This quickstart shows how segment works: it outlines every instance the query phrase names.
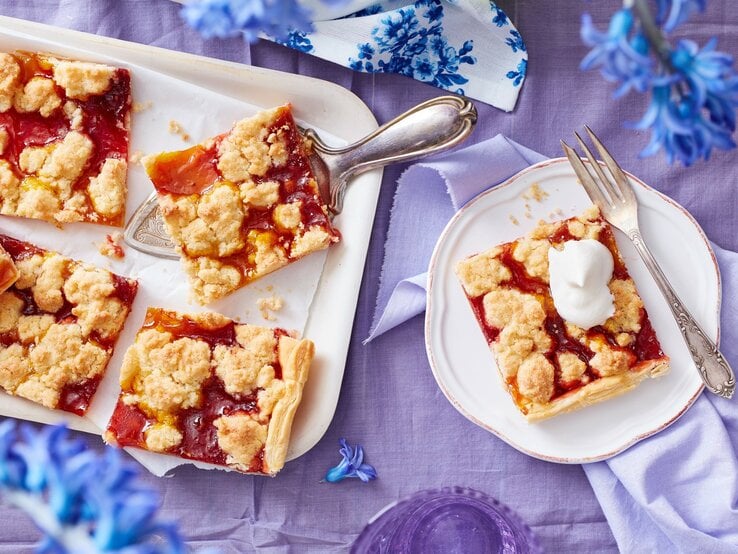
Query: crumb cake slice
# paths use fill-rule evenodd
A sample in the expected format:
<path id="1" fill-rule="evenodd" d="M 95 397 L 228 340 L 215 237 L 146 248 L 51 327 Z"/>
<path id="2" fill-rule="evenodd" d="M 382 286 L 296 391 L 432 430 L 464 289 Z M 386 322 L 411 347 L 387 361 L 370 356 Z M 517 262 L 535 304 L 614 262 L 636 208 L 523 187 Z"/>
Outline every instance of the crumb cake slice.
<path id="1" fill-rule="evenodd" d="M 647 377 L 658 377 L 668 372 L 668 358 L 662 351 L 641 299 L 619 252 L 610 227 L 603 219 L 595 206 L 580 216 L 555 223 L 542 222 L 526 236 L 465 259 L 457 265 L 456 271 L 480 327 L 495 357 L 500 374 L 515 404 L 529 421 L 537 421 L 598 402 L 630 390 Z M 607 287 L 612 295 L 614 313 L 601 324 L 585 329 L 563 319 L 555 307 L 549 283 L 549 248 L 561 251 L 566 241 L 580 241 L 591 238 L 604 245 L 612 255 L 614 268 Z"/>
<path id="2" fill-rule="evenodd" d="M 105 435 L 106 441 L 119 446 L 132 446 L 152 451 L 170 454 L 193 460 L 227 466 L 238 471 L 273 475 L 279 471 L 285 462 L 293 418 L 299 404 L 314 352 L 313 342 L 295 338 L 284 330 L 237 323 L 217 313 L 184 314 L 150 307 L 135 342 L 126 353 L 121 372 L 121 394 Z"/>
<path id="3" fill-rule="evenodd" d="M 61 223 L 86 221 L 122 227 L 124 223 L 131 95 L 129 70 L 100 64 L 62 59 L 46 54 L 24 52 L 0 53 L 0 213 Z"/>
<path id="4" fill-rule="evenodd" d="M 62 410 L 81 415 L 85 413 L 104 373 L 137 291 L 137 282 L 114 274 L 106 270 L 85 264 L 1 234 L 0 245 L 8 252 L 18 269 L 18 280 L 0 295 L 0 387 L 7 392 L 31 400 L 49 408 Z"/>
<path id="5" fill-rule="evenodd" d="M 310 253 L 326 248 L 339 240 L 339 234 L 331 224 L 326 206 L 320 198 L 318 186 L 310 167 L 305 144 L 288 105 L 261 112 L 253 117 L 239 121 L 230 131 L 186 150 L 146 156 L 142 161 L 158 193 L 159 205 L 167 230 L 178 248 L 197 300 L 203 305 L 215 300 Z"/>

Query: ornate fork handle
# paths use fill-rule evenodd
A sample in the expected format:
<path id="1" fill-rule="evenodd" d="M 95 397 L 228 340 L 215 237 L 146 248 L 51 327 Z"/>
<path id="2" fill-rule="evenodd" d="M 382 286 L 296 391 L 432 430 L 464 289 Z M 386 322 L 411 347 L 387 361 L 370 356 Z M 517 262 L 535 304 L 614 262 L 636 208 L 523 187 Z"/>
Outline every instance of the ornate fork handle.
<path id="1" fill-rule="evenodd" d="M 706 334 L 681 301 L 672 287 L 645 243 L 638 229 L 634 228 L 627 233 L 632 242 L 666 298 L 703 381 L 706 387 L 714 393 L 725 398 L 732 398 L 736 385 L 734 373 L 727 361 L 720 352 L 717 346 Z"/>

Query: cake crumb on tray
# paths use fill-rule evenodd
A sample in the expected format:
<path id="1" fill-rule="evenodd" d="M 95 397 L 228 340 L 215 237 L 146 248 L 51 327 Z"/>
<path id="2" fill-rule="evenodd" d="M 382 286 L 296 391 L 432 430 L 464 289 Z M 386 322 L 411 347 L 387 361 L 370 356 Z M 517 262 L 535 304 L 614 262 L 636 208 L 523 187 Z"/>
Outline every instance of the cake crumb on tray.
<path id="1" fill-rule="evenodd" d="M 189 134 L 185 131 L 181 124 L 175 120 L 170 120 L 169 124 L 168 129 L 171 134 L 175 134 L 179 136 L 184 142 L 189 142 L 191 138 Z"/>
<path id="2" fill-rule="evenodd" d="M 125 253 L 121 244 L 123 238 L 123 234 L 119 232 L 106 235 L 105 240 L 99 245 L 98 250 L 101 255 L 116 259 L 124 259 Z"/>
<path id="3" fill-rule="evenodd" d="M 277 318 L 272 314 L 282 309 L 284 302 L 282 298 L 273 294 L 271 297 L 265 297 L 257 299 L 257 305 L 264 320 L 273 321 Z"/>

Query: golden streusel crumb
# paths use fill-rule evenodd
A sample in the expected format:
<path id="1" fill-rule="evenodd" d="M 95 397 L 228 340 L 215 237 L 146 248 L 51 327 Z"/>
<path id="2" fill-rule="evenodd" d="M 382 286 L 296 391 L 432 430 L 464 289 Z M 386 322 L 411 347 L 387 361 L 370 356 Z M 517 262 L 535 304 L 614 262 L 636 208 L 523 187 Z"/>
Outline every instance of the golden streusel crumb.
<path id="1" fill-rule="evenodd" d="M 522 195 L 522 197 L 527 200 L 533 200 L 537 202 L 541 202 L 549 196 L 549 193 L 543 190 L 538 183 L 533 183 Z"/>
<path id="2" fill-rule="evenodd" d="M 133 113 L 140 113 L 151 108 L 153 105 L 153 101 L 149 100 L 144 102 L 133 102 L 132 109 Z"/>
<path id="3" fill-rule="evenodd" d="M 119 232 L 117 232 L 106 235 L 105 240 L 98 246 L 98 250 L 101 255 L 115 259 L 123 259 L 125 255 L 122 245 L 123 234 Z"/>
<path id="4" fill-rule="evenodd" d="M 53 73 L 54 79 L 58 85 L 65 89 L 66 94 L 70 98 L 80 100 L 86 100 L 90 97 L 105 93 L 110 87 L 115 68 L 106 65 L 84 62 L 61 60 L 54 64 Z"/>
<path id="5" fill-rule="evenodd" d="M 191 138 L 189 134 L 185 131 L 181 124 L 175 120 L 170 120 L 168 127 L 169 133 L 177 135 L 185 142 L 189 142 Z"/>
<path id="6" fill-rule="evenodd" d="M 284 302 L 282 298 L 274 295 L 270 297 L 260 298 L 257 301 L 257 306 L 263 319 L 273 321 L 277 318 L 272 314 L 282 309 Z"/>

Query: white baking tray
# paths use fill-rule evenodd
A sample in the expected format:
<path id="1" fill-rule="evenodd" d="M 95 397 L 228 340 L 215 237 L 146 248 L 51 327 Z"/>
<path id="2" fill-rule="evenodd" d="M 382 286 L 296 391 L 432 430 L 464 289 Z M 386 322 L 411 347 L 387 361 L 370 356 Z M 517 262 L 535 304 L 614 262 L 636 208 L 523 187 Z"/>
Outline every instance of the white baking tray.
<path id="1" fill-rule="evenodd" d="M 257 108 L 267 108 L 289 102 L 301 124 L 317 128 L 337 144 L 351 143 L 377 129 L 377 122 L 365 104 L 351 92 L 330 82 L 172 51 L 0 16 L 0 42 L 4 48 L 12 47 L 15 41 L 27 47 L 29 38 L 38 40 L 39 49 L 52 49 L 54 53 L 96 61 L 118 60 L 134 69 L 138 67 L 171 78 L 180 91 L 183 82 L 205 89 Z M 342 241 L 328 251 L 322 274 L 310 306 L 304 336 L 315 342 L 317 354 L 293 428 L 288 459 L 294 459 L 312 448 L 324 434 L 333 417 L 340 392 L 355 311 L 381 183 L 381 169 L 355 177 L 346 195 L 344 210 L 334 221 L 342 235 Z M 24 400 L 0 393 L 0 414 L 47 423 L 65 419 L 72 428 L 99 434 L 100 428 L 86 419 L 47 410 Z M 120 355 L 129 345 L 136 328 L 142 322 L 129 319 L 108 370 L 117 379 Z M 86 259 L 63 247 L 64 231 L 59 231 L 59 250 L 79 259 Z M 22 225 L 24 220 L 12 219 L 12 227 Z M 172 141 L 163 128 L 162 142 Z M 186 98 L 173 98 L 172 102 L 187 103 Z M 128 205 L 127 217 L 131 216 L 135 207 Z M 155 303 L 139 296 L 136 302 Z M 113 264 L 109 269 L 126 274 Z M 147 101 L 137 97 L 134 88 L 134 101 Z M 10 218 L 2 218 L 2 223 L 8 223 Z M 55 244 L 42 244 L 53 249 Z M 137 149 L 134 141 L 130 150 Z"/>

